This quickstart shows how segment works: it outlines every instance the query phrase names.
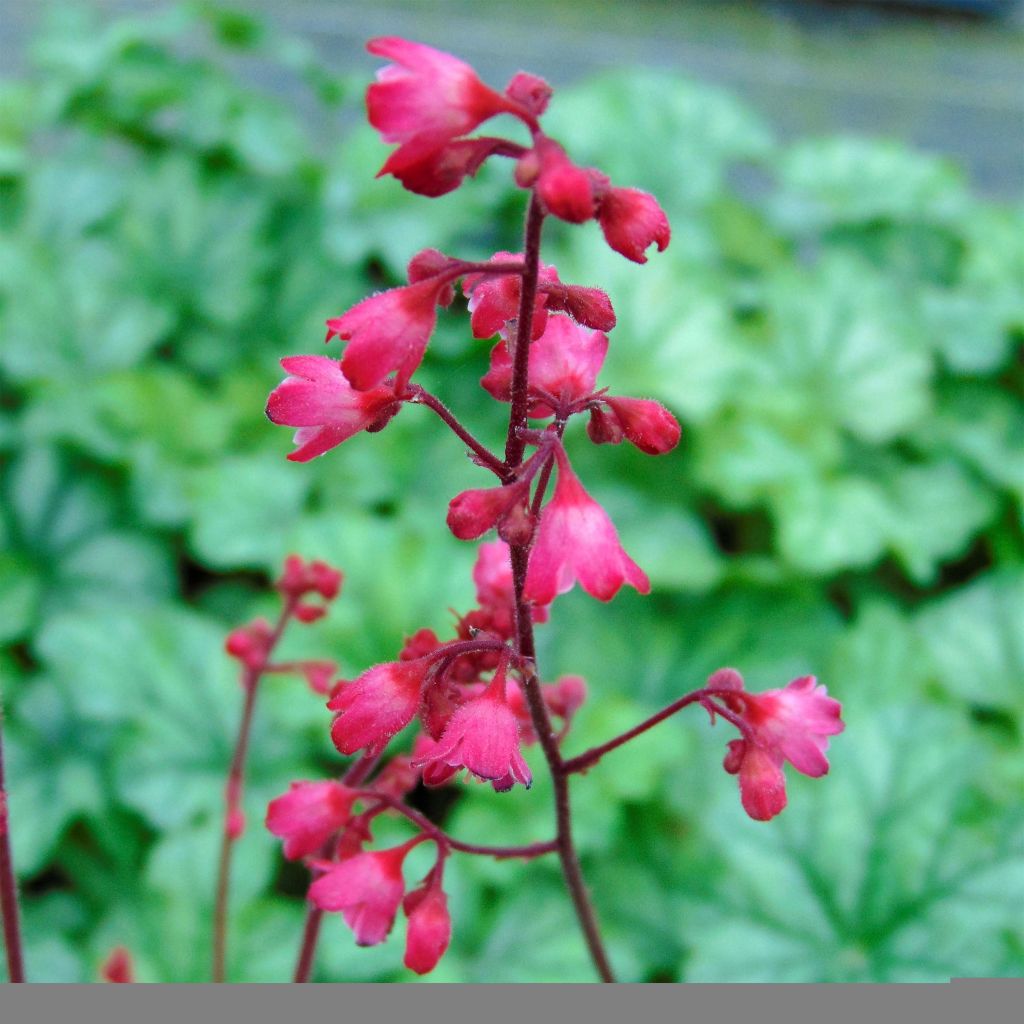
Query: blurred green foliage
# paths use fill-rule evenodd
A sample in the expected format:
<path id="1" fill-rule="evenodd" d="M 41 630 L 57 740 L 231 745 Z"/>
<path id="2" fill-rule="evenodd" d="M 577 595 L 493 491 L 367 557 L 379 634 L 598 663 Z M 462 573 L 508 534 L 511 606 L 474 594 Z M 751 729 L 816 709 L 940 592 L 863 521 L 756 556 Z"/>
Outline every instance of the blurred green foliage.
<path id="1" fill-rule="evenodd" d="M 557 96 L 548 120 L 576 158 L 659 196 L 675 225 L 671 249 L 637 268 L 604 248 L 597 227 L 551 226 L 545 256 L 567 280 L 606 287 L 619 313 L 603 383 L 668 403 L 684 421 L 684 443 L 662 460 L 587 444 L 577 428 L 568 441 L 589 489 L 613 511 L 626 547 L 650 571 L 656 593 L 600 605 L 574 593 L 560 602 L 540 639 L 544 672 L 584 672 L 593 693 L 569 748 L 574 751 L 624 728 L 723 664 L 737 664 L 757 689 L 814 671 L 845 704 L 848 723 L 826 780 L 791 779 L 791 807 L 768 827 L 747 820 L 720 762 L 727 736 L 695 717 L 667 723 L 600 765 L 574 786 L 580 845 L 614 960 L 626 980 L 906 981 L 1024 970 L 1024 769 L 1024 211 L 979 200 L 954 166 L 891 142 L 834 138 L 784 146 L 731 96 L 674 77 L 622 72 Z M 373 176 L 385 150 L 359 119 L 361 80 L 331 77 L 302 46 L 274 38 L 249 18 L 202 9 L 99 26 L 71 16 L 38 41 L 31 75 L 0 86 L 0 664 L 6 699 L 16 862 L 24 883 L 29 970 L 35 980 L 88 981 L 114 943 L 133 948 L 143 980 L 204 980 L 222 785 L 241 694 L 220 644 L 227 627 L 272 608 L 265 585 L 287 551 L 342 565 L 347 586 L 330 619 L 288 637 L 288 652 L 338 658 L 347 674 L 393 656 L 402 637 L 424 625 L 448 629 L 450 607 L 470 607 L 473 548 L 450 538 L 442 523 L 448 498 L 483 479 L 426 411 L 408 407 L 382 434 L 358 437 L 309 467 L 286 463 L 290 436 L 261 417 L 281 355 L 322 351 L 323 319 L 400 276 L 407 257 L 426 244 L 473 257 L 515 245 L 523 201 L 496 167 L 454 194 L 429 203 Z M 271 679 L 258 707 L 247 806 L 251 825 L 237 852 L 230 972 L 235 981 L 287 978 L 301 927 L 302 872 L 282 868 L 278 846 L 260 827 L 265 802 L 295 779 L 338 771 L 322 704 L 295 681 Z M 553 865 L 496 864 L 460 857 L 449 871 L 456 937 L 434 980 L 588 980 L 592 974 Z M 420 376 L 490 441 L 500 442 L 501 417 L 477 386 L 487 354 L 457 309 L 443 321 Z M 464 838 L 526 842 L 552 833 L 549 787 L 501 795 L 468 785 L 432 810 Z M 317 976 L 325 980 L 404 980 L 398 934 L 380 949 L 358 950 L 339 920 L 328 922 Z M 246 77 L 255 64 L 274 67 L 314 116 L 253 90 Z"/>

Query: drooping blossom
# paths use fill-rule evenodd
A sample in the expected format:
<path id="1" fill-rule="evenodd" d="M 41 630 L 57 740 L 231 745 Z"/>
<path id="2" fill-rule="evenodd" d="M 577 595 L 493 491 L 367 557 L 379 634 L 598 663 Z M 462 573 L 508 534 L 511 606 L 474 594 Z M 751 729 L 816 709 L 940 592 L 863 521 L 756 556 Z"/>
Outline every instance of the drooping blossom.
<path id="1" fill-rule="evenodd" d="M 533 120 L 521 104 L 485 85 L 470 65 L 452 55 L 426 45 L 395 37 L 379 37 L 367 43 L 369 53 L 395 61 L 377 71 L 377 81 L 368 88 L 366 98 L 369 121 L 385 142 L 436 148 L 471 131 L 490 117 L 506 112 Z"/>
<path id="2" fill-rule="evenodd" d="M 364 299 L 341 316 L 327 321 L 327 341 L 335 335 L 348 342 L 341 360 L 341 370 L 353 388 L 362 393 L 377 388 L 389 374 L 395 373 L 394 395 L 402 395 L 411 376 L 419 366 L 436 323 L 436 308 L 449 282 L 444 276 L 436 276 L 381 292 Z"/>
<path id="3" fill-rule="evenodd" d="M 402 866 L 406 856 L 420 836 L 401 846 L 380 851 L 359 853 L 331 867 L 310 886 L 308 897 L 319 908 L 326 911 L 341 911 L 345 922 L 353 930 L 357 945 L 370 946 L 382 943 L 391 930 L 404 893 Z"/>
<path id="4" fill-rule="evenodd" d="M 510 144 L 504 139 L 488 137 L 455 140 L 438 147 L 431 141 L 403 145 L 391 154 L 379 171 L 378 176 L 391 174 L 410 192 L 432 198 L 444 195 L 458 188 L 466 177 L 473 177 L 488 157 L 511 150 Z"/>
<path id="5" fill-rule="evenodd" d="M 435 878 L 435 872 L 431 872 L 423 886 L 407 894 L 403 902 L 403 909 L 408 919 L 404 965 L 418 974 L 423 975 L 433 970 L 448 948 L 451 936 L 451 921 L 447 906 L 447 897 L 441 886 L 439 877 Z"/>
<path id="6" fill-rule="evenodd" d="M 526 600 L 549 605 L 557 596 L 570 590 L 577 579 L 585 592 L 600 600 L 609 601 L 626 582 L 643 594 L 650 592 L 649 578 L 621 547 L 616 529 L 602 507 L 588 495 L 570 465 L 560 444 L 554 449 L 558 465 L 558 481 L 552 498 L 542 512 L 527 572 L 524 593 Z"/>
<path id="7" fill-rule="evenodd" d="M 752 819 L 766 821 L 782 811 L 787 802 L 782 764 L 787 760 L 798 771 L 811 777 L 819 777 L 827 773 L 829 766 L 825 753 L 831 736 L 841 733 L 845 727 L 841 719 L 841 706 L 812 675 L 795 679 L 784 688 L 753 694 L 742 689 L 742 677 L 735 673 L 739 680 L 739 689 L 734 685 L 723 687 L 719 698 L 737 716 L 744 729 L 743 739 L 729 741 L 724 767 L 730 774 L 738 774 L 742 806 Z"/>
<path id="8" fill-rule="evenodd" d="M 641 264 L 647 261 L 646 250 L 655 243 L 659 251 L 664 251 L 670 242 L 671 230 L 667 217 L 655 198 L 650 194 L 634 188 L 609 188 L 599 199 L 598 219 L 608 245 L 615 251 L 633 261 Z"/>
<path id="9" fill-rule="evenodd" d="M 261 670 L 265 665 L 272 645 L 274 633 L 273 627 L 264 619 L 260 618 L 244 626 L 234 629 L 227 637 L 225 643 L 225 651 L 251 670 Z"/>
<path id="10" fill-rule="evenodd" d="M 289 376 L 270 394 L 265 413 L 273 423 L 298 428 L 293 439 L 299 447 L 287 456 L 288 460 L 304 462 L 323 454 L 364 429 L 368 429 L 398 409 L 394 391 L 386 386 L 363 391 L 354 390 L 337 361 L 327 356 L 289 356 L 280 362 Z"/>
<path id="11" fill-rule="evenodd" d="M 331 736 L 340 753 L 350 755 L 363 748 L 369 753 L 379 753 L 395 735 L 411 722 L 420 704 L 422 687 L 429 667 L 425 659 L 391 662 L 373 666 L 354 680 L 343 685 L 328 703 L 328 709 L 339 713 L 332 724 Z"/>
<path id="12" fill-rule="evenodd" d="M 566 285 L 559 283 L 545 283 L 540 286 L 545 294 L 548 310 L 566 312 L 579 324 L 597 331 L 608 332 L 616 326 L 616 317 L 609 296 L 600 289 L 576 285 Z"/>
<path id="13" fill-rule="evenodd" d="M 533 777 L 520 751 L 520 731 L 515 713 L 509 705 L 506 696 L 505 659 L 501 660 L 491 682 L 480 695 L 468 701 L 455 711 L 431 754 L 416 761 L 424 767 L 424 781 L 428 780 L 428 769 L 435 764 L 449 768 L 465 768 L 480 779 L 491 782 L 497 792 L 508 790 L 517 782 L 529 787 Z"/>
<path id="14" fill-rule="evenodd" d="M 330 837 L 348 822 L 356 793 L 336 780 L 294 782 L 286 793 L 269 802 L 265 823 L 270 832 L 284 840 L 283 851 L 286 858 L 294 860 L 316 853 Z"/>

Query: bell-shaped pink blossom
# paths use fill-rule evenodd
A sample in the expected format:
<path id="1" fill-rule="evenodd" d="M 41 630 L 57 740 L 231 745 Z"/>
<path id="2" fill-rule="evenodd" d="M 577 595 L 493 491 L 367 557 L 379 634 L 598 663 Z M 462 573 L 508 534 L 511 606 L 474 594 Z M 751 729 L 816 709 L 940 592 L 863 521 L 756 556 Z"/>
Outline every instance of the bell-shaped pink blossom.
<path id="1" fill-rule="evenodd" d="M 431 766 L 435 764 L 449 768 L 465 768 L 480 779 L 490 781 L 497 792 L 508 790 L 517 782 L 529 787 L 533 777 L 520 751 L 520 732 L 517 718 L 506 697 L 505 663 L 499 664 L 492 681 L 480 695 L 470 700 L 455 711 L 431 754 L 416 761 L 423 766 L 425 782 Z"/>
<path id="2" fill-rule="evenodd" d="M 483 273 L 473 273 L 464 277 L 463 288 L 471 315 L 471 328 L 474 338 L 489 338 L 505 330 L 508 322 L 518 318 L 521 293 L 521 278 L 519 274 L 505 274 L 490 276 Z M 538 275 L 539 285 L 534 304 L 534 318 L 532 324 L 532 337 L 537 338 L 543 333 L 547 320 L 547 311 L 545 307 L 547 286 L 558 286 L 558 271 L 552 266 L 540 263 Z M 522 254 L 501 251 L 496 253 L 489 259 L 487 263 L 506 263 L 522 259 Z"/>
<path id="3" fill-rule="evenodd" d="M 419 366 L 436 323 L 436 310 L 442 290 L 449 285 L 443 276 L 388 290 L 364 299 L 341 316 L 327 321 L 327 341 L 335 335 L 348 342 L 340 364 L 342 372 L 357 392 L 377 388 L 392 371 L 396 374 L 394 393 L 401 396 L 412 374 Z"/>
<path id="4" fill-rule="evenodd" d="M 382 943 L 391 930 L 404 893 L 402 870 L 404 860 L 415 839 L 401 846 L 385 850 L 359 853 L 333 866 L 311 884 L 308 895 L 310 901 L 324 911 L 342 911 L 345 922 L 353 930 L 357 945 L 370 946 Z"/>
<path id="5" fill-rule="evenodd" d="M 497 114 L 508 112 L 532 121 L 532 116 L 517 102 L 486 86 L 468 64 L 450 54 L 419 43 L 395 37 L 381 37 L 370 41 L 366 48 L 370 53 L 395 61 L 377 71 L 377 81 L 367 89 L 366 101 L 369 121 L 380 133 L 384 141 L 391 143 L 439 145 L 471 131 L 484 121 Z"/>
<path id="6" fill-rule="evenodd" d="M 595 215 L 595 198 L 592 180 L 588 172 L 571 161 L 562 146 L 549 138 L 542 136 L 537 139 L 533 153 L 523 157 L 515 178 L 521 186 L 532 185 L 547 212 L 563 220 L 573 223 L 583 223 Z M 535 180 L 530 181 L 535 169 Z"/>
<path id="7" fill-rule="evenodd" d="M 646 454 L 656 455 L 668 453 L 678 444 L 681 434 L 680 424 L 669 410 L 654 400 L 605 396 L 600 399 L 609 409 L 618 429 L 613 428 L 607 433 L 602 433 L 599 419 L 595 422 L 594 411 L 588 429 L 591 439 L 598 443 L 617 443 L 624 437 Z"/>
<path id="8" fill-rule="evenodd" d="M 600 600 L 609 601 L 626 582 L 643 594 L 650 592 L 650 584 L 646 575 L 621 547 L 616 529 L 602 507 L 587 494 L 571 467 L 563 449 L 559 447 L 554 450 L 558 465 L 558 480 L 553 497 L 543 511 L 529 563 L 524 592 L 526 600 L 541 604 L 550 604 L 556 596 L 570 590 L 577 579 L 585 592 Z"/>
<path id="9" fill-rule="evenodd" d="M 294 356 L 282 359 L 281 364 L 289 376 L 270 394 L 265 413 L 273 423 L 298 428 L 293 439 L 299 447 L 287 456 L 289 460 L 303 462 L 325 453 L 359 432 L 371 427 L 391 410 L 399 408 L 393 390 L 385 386 L 363 391 L 355 391 L 336 360 L 323 356 Z"/>
<path id="10" fill-rule="evenodd" d="M 356 793 L 339 782 L 328 780 L 324 781 L 306 781 L 292 783 L 288 792 L 269 802 L 266 818 L 266 826 L 271 833 L 284 840 L 283 851 L 286 858 L 294 860 L 316 853 L 330 837 L 348 822 Z"/>
<path id="11" fill-rule="evenodd" d="M 455 496 L 449 504 L 447 523 L 454 536 L 463 540 L 477 539 L 493 527 L 515 507 L 524 504 L 529 494 L 530 481 L 522 481 L 499 487 L 468 490 Z"/>
<path id="12" fill-rule="evenodd" d="M 567 316 L 550 315 L 543 335 L 531 343 L 528 384 L 532 401 L 529 412 L 534 418 L 555 415 L 555 405 L 563 412 L 592 393 L 607 353 L 608 341 L 606 334 L 580 326 Z M 481 380 L 481 385 L 495 398 L 501 401 L 510 401 L 513 364 L 507 343 L 501 340 L 492 350 L 489 370 Z"/>
<path id="13" fill-rule="evenodd" d="M 439 883 L 430 876 L 426 885 L 409 893 L 403 901 L 403 908 L 408 919 L 404 965 L 418 974 L 423 975 L 433 970 L 448 948 L 451 936 L 451 921 L 447 906 L 447 898 Z"/>
<path id="14" fill-rule="evenodd" d="M 829 766 L 825 753 L 831 736 L 841 733 L 845 726 L 841 719 L 841 706 L 812 675 L 796 679 L 783 688 L 752 694 L 741 689 L 727 688 L 722 690 L 721 699 L 738 717 L 745 727 L 743 739 L 730 741 L 723 767 L 732 774 L 738 774 L 742 805 L 752 819 L 768 820 L 782 811 L 787 802 L 782 764 L 787 761 L 803 774 L 817 778 L 827 773 Z"/>
<path id="15" fill-rule="evenodd" d="M 369 753 L 379 753 L 395 735 L 411 722 L 420 704 L 422 687 L 429 667 L 426 659 L 382 663 L 369 669 L 353 681 L 343 685 L 327 705 L 330 710 L 339 712 L 332 725 L 331 736 L 340 753 L 350 755 L 363 748 Z"/>
<path id="16" fill-rule="evenodd" d="M 659 251 L 664 251 L 670 242 L 671 230 L 667 217 L 655 198 L 648 193 L 632 188 L 610 188 L 601 196 L 598 218 L 607 243 L 614 250 L 634 262 L 643 263 L 647 261 L 646 250 L 652 244 L 656 244 Z"/>

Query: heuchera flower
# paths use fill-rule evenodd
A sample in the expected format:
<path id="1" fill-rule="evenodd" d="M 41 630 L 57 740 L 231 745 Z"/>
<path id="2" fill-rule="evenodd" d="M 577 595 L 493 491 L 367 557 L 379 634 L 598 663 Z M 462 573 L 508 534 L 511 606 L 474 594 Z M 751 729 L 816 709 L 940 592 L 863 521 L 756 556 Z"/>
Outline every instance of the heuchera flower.
<path id="1" fill-rule="evenodd" d="M 503 539 L 480 544 L 473 574 L 478 605 L 483 613 L 481 628 L 486 628 L 502 637 L 511 637 L 514 629 L 514 591 L 509 546 Z M 548 617 L 547 608 L 538 604 L 532 608 L 532 618 L 535 623 L 544 623 Z"/>
<path id="2" fill-rule="evenodd" d="M 528 480 L 499 487 L 468 490 L 455 496 L 449 504 L 447 523 L 454 536 L 464 541 L 478 538 L 495 526 L 516 507 L 521 505 L 528 499 L 530 484 Z"/>
<path id="3" fill-rule="evenodd" d="M 463 281 L 463 288 L 471 315 L 471 328 L 474 338 L 489 338 L 505 329 L 507 323 L 518 318 L 521 292 L 521 277 L 517 274 L 506 274 L 489 277 L 481 273 L 466 275 Z M 547 321 L 546 298 L 546 287 L 558 285 L 558 275 L 555 268 L 542 263 L 539 267 L 538 278 L 539 287 L 535 299 L 531 337 L 538 338 L 543 332 Z M 494 254 L 487 263 L 505 263 L 523 259 L 521 254 L 501 251 Z"/>
<path id="4" fill-rule="evenodd" d="M 555 450 L 558 467 L 558 480 L 553 497 L 543 511 L 534 546 L 531 552 L 524 593 L 527 600 L 542 604 L 550 604 L 557 595 L 569 591 L 576 580 L 589 595 L 608 602 L 626 582 L 643 594 L 650 592 L 650 584 L 646 575 L 621 547 L 615 527 L 600 505 L 587 494 L 571 467 L 560 445 Z"/>
<path id="5" fill-rule="evenodd" d="M 549 400 L 538 397 L 544 395 L 555 401 L 563 411 L 576 402 L 584 400 L 592 393 L 607 352 L 608 340 L 605 334 L 582 327 L 567 316 L 550 315 L 544 333 L 531 345 L 528 382 L 533 400 L 529 412 L 534 418 L 555 415 Z M 495 398 L 501 401 L 510 401 L 513 362 L 505 340 L 496 344 L 491 354 L 490 368 L 480 384 Z"/>
<path id="6" fill-rule="evenodd" d="M 384 941 L 392 927 L 404 893 L 402 866 L 406 856 L 416 839 L 401 846 L 381 851 L 360 853 L 337 864 L 311 884 L 308 895 L 311 902 L 324 911 L 341 911 L 346 923 L 353 931 L 358 946 L 372 946 Z"/>
<path id="7" fill-rule="evenodd" d="M 563 220 L 573 223 L 583 223 L 595 215 L 595 199 L 593 185 L 590 174 L 572 162 L 561 145 L 542 135 L 536 141 L 533 151 L 522 158 L 517 166 L 516 181 L 523 187 L 534 186 L 537 195 L 549 213 Z"/>
<path id="8" fill-rule="evenodd" d="M 356 679 L 342 686 L 327 704 L 329 709 L 340 713 L 334 720 L 331 731 L 333 741 L 340 752 L 349 755 L 364 747 L 368 753 L 379 753 L 396 734 L 412 721 L 420 704 L 422 686 L 429 666 L 425 659 L 383 663 L 370 668 Z"/>
<path id="9" fill-rule="evenodd" d="M 517 718 L 506 697 L 505 663 L 501 662 L 492 680 L 483 693 L 459 707 L 451 717 L 432 753 L 413 762 L 424 766 L 424 780 L 427 781 L 429 767 L 435 764 L 457 769 L 463 767 L 482 780 L 490 781 L 496 791 L 507 791 L 517 782 L 529 787 L 533 777 L 520 751 L 520 732 Z"/>
<path id="10" fill-rule="evenodd" d="M 646 250 L 652 244 L 656 244 L 659 251 L 664 251 L 670 242 L 671 230 L 667 217 L 655 198 L 648 193 L 632 188 L 610 188 L 600 197 L 598 219 L 608 245 L 615 251 L 633 261 L 641 264 L 647 261 Z"/>
<path id="11" fill-rule="evenodd" d="M 766 821 L 782 811 L 787 802 L 782 764 L 788 760 L 796 770 L 811 777 L 819 777 L 827 773 L 829 766 L 825 753 L 830 736 L 841 733 L 845 727 L 841 719 L 841 706 L 812 675 L 795 679 L 784 688 L 753 694 L 731 686 L 722 692 L 721 699 L 748 727 L 743 739 L 730 741 L 723 767 L 731 774 L 738 774 L 742 806 L 752 819 Z"/>
<path id="12" fill-rule="evenodd" d="M 348 821 L 355 796 L 353 791 L 339 782 L 329 780 L 325 781 L 306 781 L 292 783 L 288 792 L 269 802 L 265 823 L 269 831 L 283 840 L 283 852 L 287 859 L 294 860 L 316 853 L 330 837 Z"/>
<path id="13" fill-rule="evenodd" d="M 402 902 L 408 921 L 404 962 L 406 967 L 421 975 L 432 971 L 448 948 L 451 935 L 451 920 L 448 912 L 446 895 L 440 885 L 429 878 L 427 884 L 409 893 Z"/>
<path id="14" fill-rule="evenodd" d="M 391 411 L 397 411 L 398 405 L 393 390 L 384 386 L 365 391 L 354 391 L 336 360 L 322 356 L 293 356 L 281 360 L 281 364 L 289 376 L 270 394 L 265 413 L 273 423 L 298 428 L 293 439 L 299 447 L 287 456 L 288 460 L 304 462 L 323 454 L 359 432 L 372 426 Z"/>
<path id="15" fill-rule="evenodd" d="M 370 124 L 379 131 L 385 142 L 436 148 L 472 130 L 490 117 L 506 112 L 522 116 L 527 113 L 520 104 L 485 85 L 470 66 L 452 55 L 425 45 L 394 37 L 381 37 L 370 41 L 366 48 L 370 53 L 395 61 L 377 71 L 377 80 L 367 91 L 366 102 Z"/>
<path id="16" fill-rule="evenodd" d="M 336 335 L 348 343 L 341 361 L 341 370 L 353 388 L 361 392 L 373 390 L 392 372 L 397 373 L 393 393 L 401 396 L 412 374 L 419 366 L 436 322 L 436 307 L 449 283 L 442 275 L 418 281 L 412 284 L 387 290 L 364 299 L 341 316 L 327 321 L 327 340 Z"/>
<path id="17" fill-rule="evenodd" d="M 304 561 L 301 556 L 292 554 L 286 557 L 281 577 L 276 581 L 275 586 L 283 595 L 297 600 L 312 592 L 319 594 L 325 601 L 334 600 L 339 594 L 343 578 L 342 572 L 333 568 L 321 560 Z M 304 357 L 311 359 L 319 359 L 323 357 Z"/>
<path id="18" fill-rule="evenodd" d="M 454 140 L 438 148 L 432 142 L 407 144 L 395 151 L 387 160 L 378 173 L 378 177 L 391 173 L 409 192 L 429 197 L 437 197 L 448 193 L 459 187 L 467 176 L 474 176 L 487 158 L 506 149 L 509 145 L 505 140 L 491 137 Z"/>

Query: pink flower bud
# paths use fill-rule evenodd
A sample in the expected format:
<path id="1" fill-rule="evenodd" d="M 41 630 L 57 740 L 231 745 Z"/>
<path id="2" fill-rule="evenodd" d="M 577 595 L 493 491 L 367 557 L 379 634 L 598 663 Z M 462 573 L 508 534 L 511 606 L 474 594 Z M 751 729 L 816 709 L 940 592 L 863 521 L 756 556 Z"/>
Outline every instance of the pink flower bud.
<path id="1" fill-rule="evenodd" d="M 548 309 L 566 312 L 580 325 L 604 332 L 612 330 L 616 324 L 616 317 L 610 300 L 606 293 L 599 289 L 579 286 L 558 284 L 545 286 Z"/>
<path id="2" fill-rule="evenodd" d="M 506 87 L 505 94 L 512 100 L 531 112 L 536 117 L 540 117 L 546 109 L 553 91 L 551 86 L 543 79 L 532 74 L 520 71 L 514 76 Z"/>
<path id="3" fill-rule="evenodd" d="M 282 359 L 280 364 L 290 374 L 269 396 L 266 413 L 271 422 L 298 428 L 293 439 L 299 447 L 287 456 L 289 460 L 303 462 L 323 454 L 372 424 L 388 409 L 397 410 L 398 404 L 392 389 L 383 387 L 361 392 L 355 391 L 344 376 L 337 361 L 323 356 L 296 356 Z"/>
<path id="4" fill-rule="evenodd" d="M 570 223 L 582 223 L 592 218 L 595 212 L 595 199 L 591 178 L 587 171 L 574 164 L 567 156 L 562 146 L 550 139 L 542 136 L 536 140 L 535 150 L 541 165 L 535 187 L 537 195 L 549 213 Z"/>
<path id="5" fill-rule="evenodd" d="M 348 822 L 355 796 L 353 791 L 337 781 L 316 781 L 293 782 L 288 792 L 269 802 L 265 825 L 271 833 L 284 840 L 283 851 L 286 858 L 294 860 L 316 853 L 328 839 Z"/>
<path id="6" fill-rule="evenodd" d="M 529 493 L 529 481 L 523 481 L 500 487 L 470 490 L 461 493 L 451 500 L 447 517 L 447 524 L 456 538 L 470 540 L 478 538 L 497 525 L 499 519 L 515 506 L 523 502 Z"/>
<path id="7" fill-rule="evenodd" d="M 268 657 L 273 630 L 269 622 L 263 619 L 258 619 L 245 626 L 233 630 L 225 640 L 225 650 L 231 656 L 237 659 L 250 669 L 259 669 L 263 667 Z"/>
<path id="8" fill-rule="evenodd" d="M 680 441 L 681 429 L 677 420 L 664 406 L 653 400 L 607 396 L 603 400 L 616 417 L 625 437 L 640 450 L 651 455 L 665 454 L 673 449 Z"/>
<path id="9" fill-rule="evenodd" d="M 624 434 L 621 424 L 616 416 L 605 411 L 599 406 L 595 405 L 591 409 L 590 416 L 587 426 L 587 434 L 595 444 L 619 444 L 623 440 Z"/>
<path id="10" fill-rule="evenodd" d="M 305 624 L 309 624 L 319 620 L 325 616 L 327 611 L 324 606 L 305 603 L 300 603 L 294 607 L 293 613 L 296 619 Z"/>
<path id="11" fill-rule="evenodd" d="M 365 392 L 377 388 L 392 371 L 396 376 L 393 394 L 401 396 L 411 376 L 419 366 L 436 323 L 436 308 L 448 283 L 442 279 L 429 278 L 413 284 L 388 290 L 366 298 L 339 317 L 327 321 L 327 341 L 334 335 L 348 342 L 341 363 L 342 373 L 356 391 Z"/>
<path id="12" fill-rule="evenodd" d="M 399 847 L 381 851 L 359 853 L 331 868 L 310 886 L 308 897 L 319 908 L 326 911 L 341 911 L 346 924 L 353 930 L 357 945 L 368 946 L 382 943 L 391 930 L 404 893 L 402 866 L 411 845 L 407 843 Z"/>
<path id="13" fill-rule="evenodd" d="M 442 645 L 434 630 L 423 628 L 406 639 L 399 656 L 402 661 L 417 659 L 431 653 Z"/>
<path id="14" fill-rule="evenodd" d="M 448 948 L 451 935 L 451 920 L 448 912 L 446 895 L 439 885 L 429 884 L 408 894 L 402 904 L 408 919 L 406 946 L 404 961 L 406 967 L 421 975 L 428 973 L 433 970 Z"/>
<path id="15" fill-rule="evenodd" d="M 784 688 L 752 694 L 742 690 L 742 677 L 733 670 L 723 669 L 713 675 L 707 684 L 721 690 L 721 699 L 746 725 L 745 738 L 730 741 L 723 767 L 731 774 L 738 774 L 742 805 L 750 817 L 756 820 L 768 820 L 781 812 L 786 805 L 785 779 L 781 769 L 787 759 L 796 770 L 811 777 L 819 777 L 827 773 L 829 766 L 825 754 L 831 736 L 843 732 L 840 703 L 827 695 L 826 687 L 817 685 L 814 676 L 797 678 Z"/>
<path id="16" fill-rule="evenodd" d="M 420 704 L 421 691 L 428 667 L 427 661 L 421 660 L 392 662 L 376 665 L 342 688 L 327 704 L 329 709 L 340 713 L 333 722 L 331 733 L 333 741 L 340 752 L 347 755 L 364 748 L 370 753 L 379 753 L 396 734 L 412 721 Z"/>
<path id="17" fill-rule="evenodd" d="M 647 262 L 646 249 L 656 243 L 659 251 L 664 251 L 669 244 L 671 232 L 667 217 L 655 199 L 648 193 L 633 188 L 610 188 L 601 198 L 598 218 L 607 243 L 614 250 L 634 262 L 643 263 Z"/>
<path id="18" fill-rule="evenodd" d="M 650 592 L 650 584 L 646 575 L 621 547 L 615 527 L 601 506 L 588 495 L 572 469 L 562 448 L 555 449 L 558 462 L 558 481 L 553 497 L 543 511 L 529 563 L 525 587 L 525 599 L 542 604 L 550 604 L 557 595 L 569 591 L 577 579 L 587 593 L 602 601 L 609 601 L 626 582 L 643 594 Z"/>

